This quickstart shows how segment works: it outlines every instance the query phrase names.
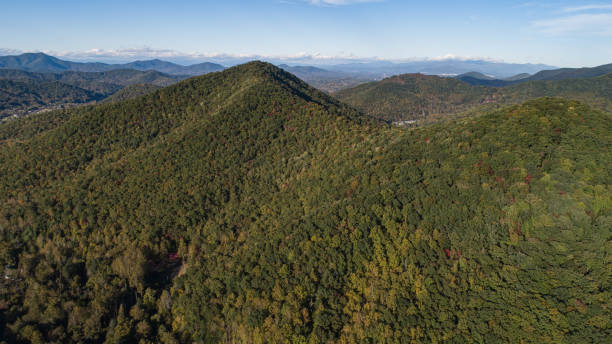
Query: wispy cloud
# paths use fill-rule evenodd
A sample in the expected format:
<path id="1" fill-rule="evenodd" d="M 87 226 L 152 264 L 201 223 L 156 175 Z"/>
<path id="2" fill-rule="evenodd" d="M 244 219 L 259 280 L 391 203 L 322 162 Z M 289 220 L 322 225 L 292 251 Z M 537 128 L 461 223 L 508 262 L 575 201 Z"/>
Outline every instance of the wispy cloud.
<path id="1" fill-rule="evenodd" d="M 75 51 L 40 50 L 19 50 L 3 48 L 0 47 L 0 55 L 16 55 L 24 53 L 40 52 L 60 58 L 78 61 L 123 62 L 138 60 L 152 59 L 156 58 L 191 63 L 205 61 L 214 61 L 222 63 L 232 64 L 241 63 L 252 60 L 263 60 L 268 61 L 323 64 L 341 61 L 347 62 L 364 61 L 373 61 L 379 59 L 376 57 L 362 57 L 349 53 L 341 53 L 332 55 L 317 53 L 300 52 L 292 54 L 242 54 L 215 52 L 187 52 L 170 49 L 160 49 L 144 46 L 146 47 L 138 47 L 115 49 L 102 49 L 96 48 L 87 50 Z"/>
<path id="2" fill-rule="evenodd" d="M 385 0 L 304 0 L 307 2 L 313 5 L 324 6 L 334 6 L 349 5 L 362 3 L 366 3 L 381 2 Z"/>
<path id="3" fill-rule="evenodd" d="M 586 5 L 571 7 L 567 7 L 563 9 L 563 12 L 569 13 L 574 12 L 592 11 L 603 10 L 612 10 L 612 5 L 598 4 L 589 4 L 591 5 Z"/>
<path id="4" fill-rule="evenodd" d="M 373 56 L 359 56 L 349 53 L 328 54 L 301 52 L 293 54 L 278 55 L 274 54 L 245 54 L 186 52 L 170 49 L 160 49 L 149 47 L 135 47 L 133 48 L 111 49 L 92 49 L 81 51 L 27 50 L 20 50 L 0 48 L 0 55 L 16 55 L 28 52 L 42 52 L 63 59 L 78 61 L 119 62 L 124 62 L 159 58 L 176 62 L 189 64 L 199 62 L 208 61 L 231 65 L 253 60 L 263 60 L 275 63 L 284 63 L 326 65 L 342 63 L 357 63 L 384 62 L 403 63 L 433 61 L 482 61 L 498 63 L 504 63 L 503 60 L 482 56 L 463 56 L 452 54 L 430 57 L 385 58 Z"/>
<path id="5" fill-rule="evenodd" d="M 358 58 L 356 56 L 343 54 L 334 56 L 317 53 L 310 53 L 302 52 L 294 54 L 280 55 L 251 54 L 213 53 L 193 52 L 186 52 L 170 49 L 160 49 L 148 47 L 137 47 L 133 48 L 111 49 L 93 49 L 82 51 L 69 51 L 63 52 L 59 51 L 42 51 L 49 54 L 60 57 L 83 59 L 108 58 L 129 59 L 156 58 L 181 59 L 201 60 L 206 59 L 264 59 L 295 60 L 304 59 L 311 60 L 346 59 Z"/>
<path id="6" fill-rule="evenodd" d="M 556 7 L 553 11 L 549 11 L 552 17 L 535 20 L 530 23 L 533 28 L 542 33 L 556 36 L 563 35 L 604 36 L 612 36 L 612 4 L 590 3 L 583 4 L 585 5 L 562 7 Z"/>
<path id="7" fill-rule="evenodd" d="M 13 49 L 5 48 L 0 48 L 0 55 L 15 55 L 21 53 L 21 52 L 22 51 Z"/>
<path id="8" fill-rule="evenodd" d="M 538 20 L 531 23 L 537 29 L 544 33 L 557 35 L 562 34 L 569 34 L 574 33 L 578 34 L 601 35 L 607 36 L 612 35 L 612 13 L 590 13 L 586 14 L 579 14 L 543 20 Z"/>
<path id="9" fill-rule="evenodd" d="M 452 54 L 448 54 L 441 56 L 418 58 L 404 59 L 407 61 L 412 61 L 410 60 L 417 61 L 484 61 L 494 63 L 504 63 L 504 61 L 500 59 L 496 59 L 488 56 L 463 56 Z"/>

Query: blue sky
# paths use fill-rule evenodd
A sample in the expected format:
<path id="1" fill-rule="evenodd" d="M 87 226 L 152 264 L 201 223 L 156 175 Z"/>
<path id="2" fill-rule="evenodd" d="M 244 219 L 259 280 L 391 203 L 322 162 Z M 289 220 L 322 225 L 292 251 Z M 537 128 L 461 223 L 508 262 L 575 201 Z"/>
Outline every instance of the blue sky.
<path id="1" fill-rule="evenodd" d="M 498 1 L 322 0 L 221 0 L 130 1 L 64 0 L 45 1 L 22 0 L 17 1 L 1 0 L 0 23 L 0 53 L 6 54 L 27 51 L 43 51 L 75 59 L 119 60 L 140 57 L 158 57 L 177 60 L 183 59 L 206 60 L 219 55 L 235 56 L 296 57 L 323 62 L 332 57 L 352 58 L 407 59 L 436 58 L 449 56 L 485 58 L 510 62 L 544 63 L 559 66 L 593 66 L 612 62 L 612 0 L 588 1 Z"/>

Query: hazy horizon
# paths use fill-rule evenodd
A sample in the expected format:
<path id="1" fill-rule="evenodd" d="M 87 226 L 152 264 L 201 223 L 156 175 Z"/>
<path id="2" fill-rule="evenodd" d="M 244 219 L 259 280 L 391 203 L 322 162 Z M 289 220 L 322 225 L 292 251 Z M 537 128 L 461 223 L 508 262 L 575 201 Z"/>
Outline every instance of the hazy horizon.
<path id="1" fill-rule="evenodd" d="M 377 64 L 381 65 L 390 64 L 405 64 L 423 62 L 468 61 L 481 61 L 491 63 L 546 66 L 556 68 L 560 66 L 526 62 L 519 62 L 499 60 L 486 57 L 467 57 L 450 55 L 435 57 L 414 57 L 399 59 L 386 59 L 378 57 L 362 57 L 352 56 L 348 57 L 338 56 L 314 56 L 309 54 L 286 56 L 244 55 L 224 54 L 215 54 L 196 56 L 181 53 L 171 54 L 161 52 L 158 54 L 153 50 L 127 52 L 123 55 L 119 52 L 59 52 L 40 50 L 33 50 L 25 51 L 5 49 L 0 48 L 0 56 L 17 56 L 30 53 L 41 53 L 64 60 L 76 62 L 97 62 L 111 64 L 118 64 L 157 59 L 185 66 L 207 62 L 220 64 L 228 67 L 256 60 L 268 62 L 278 65 L 285 64 L 293 66 L 313 66 L 322 67 L 349 64 Z"/>
<path id="2" fill-rule="evenodd" d="M 104 2 L 94 1 L 83 3 L 72 0 L 50 2 L 26 1 L 6 3 L 1 14 L 0 29 L 14 34 L 4 35 L 0 43 L 0 56 L 39 51 L 61 58 L 79 61 L 121 62 L 157 58 L 183 64 L 211 61 L 239 61 L 253 59 L 284 61 L 291 63 L 321 65 L 334 62 L 439 60 L 449 57 L 510 63 L 528 63 L 564 67 L 591 67 L 612 62 L 612 5 L 604 2 L 558 1 L 517 3 L 513 1 L 486 2 L 472 1 L 459 4 L 451 1 L 434 1 L 423 4 L 412 4 L 395 0 L 313 0 L 197 1 L 187 0 L 172 4 L 159 1 L 137 1 L 126 3 L 113 0 Z"/>

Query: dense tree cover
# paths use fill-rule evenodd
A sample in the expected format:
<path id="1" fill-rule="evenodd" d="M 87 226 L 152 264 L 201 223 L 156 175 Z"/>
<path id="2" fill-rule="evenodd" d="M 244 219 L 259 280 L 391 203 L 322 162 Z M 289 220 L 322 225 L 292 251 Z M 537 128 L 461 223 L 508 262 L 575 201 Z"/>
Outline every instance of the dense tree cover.
<path id="1" fill-rule="evenodd" d="M 359 85 L 354 88 L 342 90 L 334 94 L 337 98 L 374 116 L 392 121 L 419 119 L 424 119 L 435 114 L 451 114 L 463 112 L 482 104 L 495 101 L 495 89 L 479 86 L 473 86 L 458 79 L 435 76 L 430 76 L 419 74 L 404 74 L 398 76 L 390 77 L 378 82 L 373 82 Z"/>
<path id="2" fill-rule="evenodd" d="M 505 87 L 492 87 L 472 85 L 457 79 L 415 74 L 406 74 L 385 79 L 381 81 L 364 84 L 334 93 L 337 98 L 362 110 L 371 115 L 391 121 L 410 120 L 421 120 L 426 122 L 472 110 L 484 105 L 488 108 L 517 104 L 540 97 L 561 97 L 581 101 L 608 112 L 612 111 L 612 73 L 595 78 L 552 81 L 523 81 L 519 84 Z"/>
<path id="3" fill-rule="evenodd" d="M 525 74 L 519 74 L 509 78 L 501 79 L 496 79 L 477 72 L 464 73 L 455 77 L 472 85 L 493 86 L 497 86 L 501 87 L 518 84 L 530 81 L 554 81 L 574 79 L 582 79 L 600 77 L 612 73 L 612 63 L 595 67 L 573 68 L 566 68 L 543 70 L 538 72 L 533 75 Z"/>
<path id="4" fill-rule="evenodd" d="M 163 86 L 167 86 L 185 78 L 184 76 L 171 76 L 156 71 L 116 70 L 105 72 L 74 72 L 70 71 L 61 73 L 36 73 L 19 70 L 0 69 L 0 117 L 14 114 L 21 115 L 33 111 L 61 106 L 67 106 L 101 100 L 113 95 L 128 86 L 132 86 L 111 99 L 115 101 L 124 100 L 151 92 L 155 89 Z"/>
<path id="5" fill-rule="evenodd" d="M 138 84 L 126 86 L 103 100 L 105 102 L 118 102 L 139 97 L 154 92 L 162 87 L 150 84 L 144 83 L 142 84 Z"/>
<path id="6" fill-rule="evenodd" d="M 100 93 L 108 93 L 114 90 L 106 85 L 123 86 L 133 85 L 146 83 L 158 86 L 167 86 L 185 78 L 184 76 L 175 76 L 169 75 L 155 71 L 141 71 L 129 69 L 114 70 L 106 72 L 78 72 L 70 71 L 59 73 L 37 73 L 18 70 L 4 69 L 0 69 L 0 79 L 19 80 L 21 81 L 34 80 L 51 82 L 54 81 L 82 88 Z"/>
<path id="7" fill-rule="evenodd" d="M 33 81 L 29 80 L 25 81 L 17 81 L 0 79 L 0 118 L 15 114 L 21 114 L 48 106 L 63 104 L 67 104 L 84 103 L 102 99 L 104 97 L 97 93 L 59 82 Z"/>
<path id="8" fill-rule="evenodd" d="M 564 68 L 548 70 L 544 70 L 534 74 L 526 80 L 532 81 L 541 80 L 557 80 L 574 79 L 591 78 L 601 76 L 612 73 L 612 64 L 603 65 L 594 67 L 572 68 Z"/>
<path id="9" fill-rule="evenodd" d="M 203 77 L 190 79 L 134 100 L 24 118 L 0 126 L 0 264 L 5 270 L 0 289 L 0 335 L 6 342 L 279 343 L 543 342 L 548 343 L 605 342 L 612 334 L 612 223 L 610 181 L 610 116 L 578 103 L 559 99 L 542 99 L 481 116 L 410 130 L 393 128 L 361 115 L 272 65 L 255 62 Z"/>
<path id="10" fill-rule="evenodd" d="M 504 80 L 489 78 L 486 76 L 480 76 L 476 74 L 472 73 L 466 73 L 455 77 L 455 78 L 465 82 L 472 85 L 489 86 L 498 87 L 502 87 L 518 83 L 526 81 L 524 79 L 514 80 Z"/>
<path id="11" fill-rule="evenodd" d="M 591 106 L 608 112 L 612 112 L 612 74 L 608 74 L 600 77 L 585 79 L 579 79 L 552 81 L 531 81 L 503 88 L 500 91 L 503 97 L 505 103 L 518 103 L 531 99 L 541 97 L 561 97 L 580 101 L 586 103 Z"/>

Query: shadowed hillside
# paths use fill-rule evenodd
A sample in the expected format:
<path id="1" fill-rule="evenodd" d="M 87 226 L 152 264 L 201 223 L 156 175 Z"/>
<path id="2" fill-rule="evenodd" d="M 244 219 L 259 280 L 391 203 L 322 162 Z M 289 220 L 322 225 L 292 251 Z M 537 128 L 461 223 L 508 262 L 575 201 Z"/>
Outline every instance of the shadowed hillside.
<path id="1" fill-rule="evenodd" d="M 0 116 L 21 115 L 36 111 L 47 110 L 57 107 L 67 107 L 79 104 L 93 102 L 106 98 L 127 86 L 143 84 L 150 85 L 147 89 L 154 87 L 158 88 L 169 85 L 185 78 L 184 76 L 171 76 L 156 71 L 116 70 L 105 72 L 90 72 L 34 73 L 20 70 L 0 69 L 0 80 L 3 96 L 0 97 Z M 125 99 L 138 94 L 133 86 L 122 92 L 114 99 Z M 140 94 L 144 91 L 141 86 Z"/>
<path id="2" fill-rule="evenodd" d="M 15 114 L 25 114 L 30 111 L 34 111 L 42 109 L 46 107 L 58 105 L 62 106 L 72 104 L 81 104 L 102 99 L 104 96 L 94 92 L 59 82 L 47 81 L 33 81 L 31 80 L 19 81 L 0 79 L 0 118 Z"/>

